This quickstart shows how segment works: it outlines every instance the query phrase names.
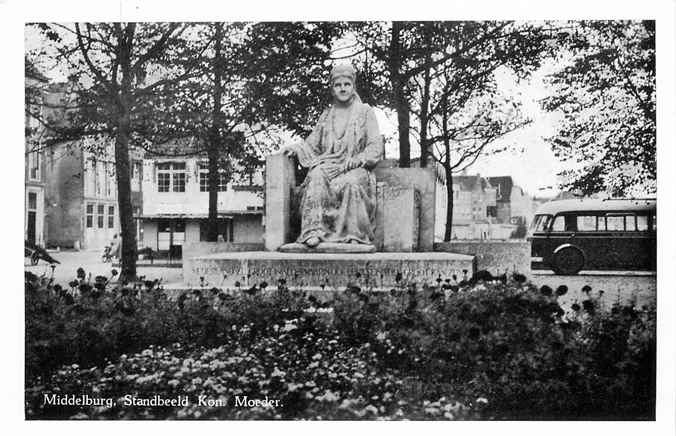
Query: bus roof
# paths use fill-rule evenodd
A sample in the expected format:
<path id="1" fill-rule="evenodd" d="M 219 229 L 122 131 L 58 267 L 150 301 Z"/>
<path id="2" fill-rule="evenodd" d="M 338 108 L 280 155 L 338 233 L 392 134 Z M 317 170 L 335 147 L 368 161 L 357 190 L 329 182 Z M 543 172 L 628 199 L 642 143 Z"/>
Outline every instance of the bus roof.
<path id="1" fill-rule="evenodd" d="M 537 209 L 536 214 L 546 214 L 553 215 L 563 212 L 596 211 L 612 212 L 613 211 L 633 211 L 656 210 L 656 199 L 570 199 L 566 200 L 551 201 L 543 204 Z"/>

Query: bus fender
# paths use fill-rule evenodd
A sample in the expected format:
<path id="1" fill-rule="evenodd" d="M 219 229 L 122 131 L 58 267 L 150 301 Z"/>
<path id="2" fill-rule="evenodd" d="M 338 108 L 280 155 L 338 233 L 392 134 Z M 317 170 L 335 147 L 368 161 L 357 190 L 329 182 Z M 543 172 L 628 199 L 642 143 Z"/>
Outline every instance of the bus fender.
<path id="1" fill-rule="evenodd" d="M 578 250 L 581 251 L 579 248 L 569 243 L 568 243 L 558 246 L 553 252 L 553 254 L 555 254 L 565 248 L 573 248 Z"/>

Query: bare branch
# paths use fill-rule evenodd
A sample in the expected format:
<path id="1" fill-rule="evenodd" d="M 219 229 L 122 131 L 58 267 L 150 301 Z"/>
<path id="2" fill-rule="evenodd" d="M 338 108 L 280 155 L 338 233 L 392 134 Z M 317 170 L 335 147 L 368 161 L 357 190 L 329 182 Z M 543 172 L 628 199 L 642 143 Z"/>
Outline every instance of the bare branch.
<path id="1" fill-rule="evenodd" d="M 89 49 L 85 48 L 80 28 L 78 23 L 75 24 L 76 29 L 76 33 L 79 47 L 85 61 L 89 68 L 92 72 L 97 78 L 111 93 L 115 93 L 116 91 L 115 87 L 106 79 L 101 71 L 94 65 L 89 57 L 88 50 Z"/>

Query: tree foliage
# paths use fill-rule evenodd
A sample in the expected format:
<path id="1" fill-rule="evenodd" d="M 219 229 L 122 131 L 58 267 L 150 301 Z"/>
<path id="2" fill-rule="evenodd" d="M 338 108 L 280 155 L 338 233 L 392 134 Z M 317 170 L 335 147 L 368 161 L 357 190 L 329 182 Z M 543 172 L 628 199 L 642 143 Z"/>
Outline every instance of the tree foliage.
<path id="1" fill-rule="evenodd" d="M 246 62 L 243 66 L 247 79 L 246 94 L 251 104 L 249 114 L 249 124 L 260 123 L 282 127 L 302 136 L 309 134 L 316 120 L 330 102 L 329 81 L 329 74 L 331 66 L 331 53 L 334 42 L 345 32 L 345 25 L 339 22 L 259 22 L 251 25 L 247 30 L 247 53 L 242 53 L 246 58 Z"/>
<path id="2" fill-rule="evenodd" d="M 549 140 L 556 155 L 560 158 L 574 162 L 577 168 L 564 172 L 565 180 L 562 187 L 588 194 L 605 191 L 616 196 L 644 193 L 656 193 L 656 96 L 655 73 L 655 21 L 585 21 L 571 24 L 572 30 L 559 33 L 559 40 L 568 51 L 565 55 L 571 57 L 570 62 L 563 68 L 550 76 L 551 95 L 542 101 L 545 110 L 562 112 L 563 120 L 557 133 Z"/>
<path id="3" fill-rule="evenodd" d="M 100 150 L 102 144 L 112 139 L 115 145 L 115 166 L 121 234 L 124 241 L 122 248 L 122 277 L 133 278 L 136 274 L 136 245 L 135 224 L 132 216 L 129 154 L 131 146 L 142 145 L 145 133 L 153 130 L 147 126 L 154 122 L 153 113 L 147 109 L 157 95 L 168 90 L 169 85 L 188 72 L 173 68 L 172 62 L 181 56 L 183 45 L 180 36 L 187 26 L 173 23 L 76 23 L 72 24 L 37 24 L 45 39 L 45 47 L 34 56 L 50 57 L 51 64 L 60 66 L 68 71 L 68 82 L 59 87 L 57 103 L 52 109 L 61 112 L 61 116 L 52 121 L 38 113 L 31 114 L 48 128 L 54 142 L 88 138 L 81 144 L 91 144 L 95 152 Z"/>
<path id="4" fill-rule="evenodd" d="M 421 163 L 425 166 L 433 144 L 428 140 L 430 124 L 434 117 L 441 117 L 444 108 L 451 113 L 462 110 L 465 104 L 477 94 L 485 95 L 495 81 L 494 72 L 501 67 L 509 68 L 522 79 L 538 67 L 549 47 L 546 42 L 550 37 L 548 29 L 537 23 L 519 23 L 504 21 L 449 21 L 445 22 L 398 22 L 391 23 L 374 22 L 353 24 L 356 42 L 355 55 L 363 70 L 366 101 L 389 107 L 397 111 L 401 166 L 409 166 L 411 149 L 410 144 L 412 129 L 421 145 Z"/>

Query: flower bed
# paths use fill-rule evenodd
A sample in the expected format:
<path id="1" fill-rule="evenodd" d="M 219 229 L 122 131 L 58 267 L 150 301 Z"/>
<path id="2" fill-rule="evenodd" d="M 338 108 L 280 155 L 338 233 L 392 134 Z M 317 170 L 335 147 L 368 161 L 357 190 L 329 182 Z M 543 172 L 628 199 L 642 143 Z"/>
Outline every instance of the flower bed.
<path id="1" fill-rule="evenodd" d="M 556 299 L 568 290 L 533 287 L 517 275 L 504 282 L 439 283 L 437 287 L 418 290 L 410 284 L 385 293 L 349 288 L 324 303 L 283 286 L 268 293 L 265 285 L 234 293 L 217 289 L 195 291 L 169 300 L 155 282 L 143 282 L 124 288 L 110 289 L 102 278 L 95 287 L 80 279 L 69 290 L 27 279 L 26 308 L 27 365 L 26 408 L 28 418 L 80 418 L 359 419 L 654 419 L 655 377 L 655 309 L 616 305 L 604 312 L 592 297 L 562 308 Z M 88 395 L 114 399 L 112 407 L 58 407 L 44 404 L 44 393 Z M 141 398 L 157 395 L 163 398 L 189 397 L 189 405 L 162 408 L 124 405 L 125 394 Z M 281 406 L 234 407 L 237 396 L 253 399 L 272 398 Z M 200 403 L 200 398 L 228 404 L 222 407 L 209 407 Z"/>

